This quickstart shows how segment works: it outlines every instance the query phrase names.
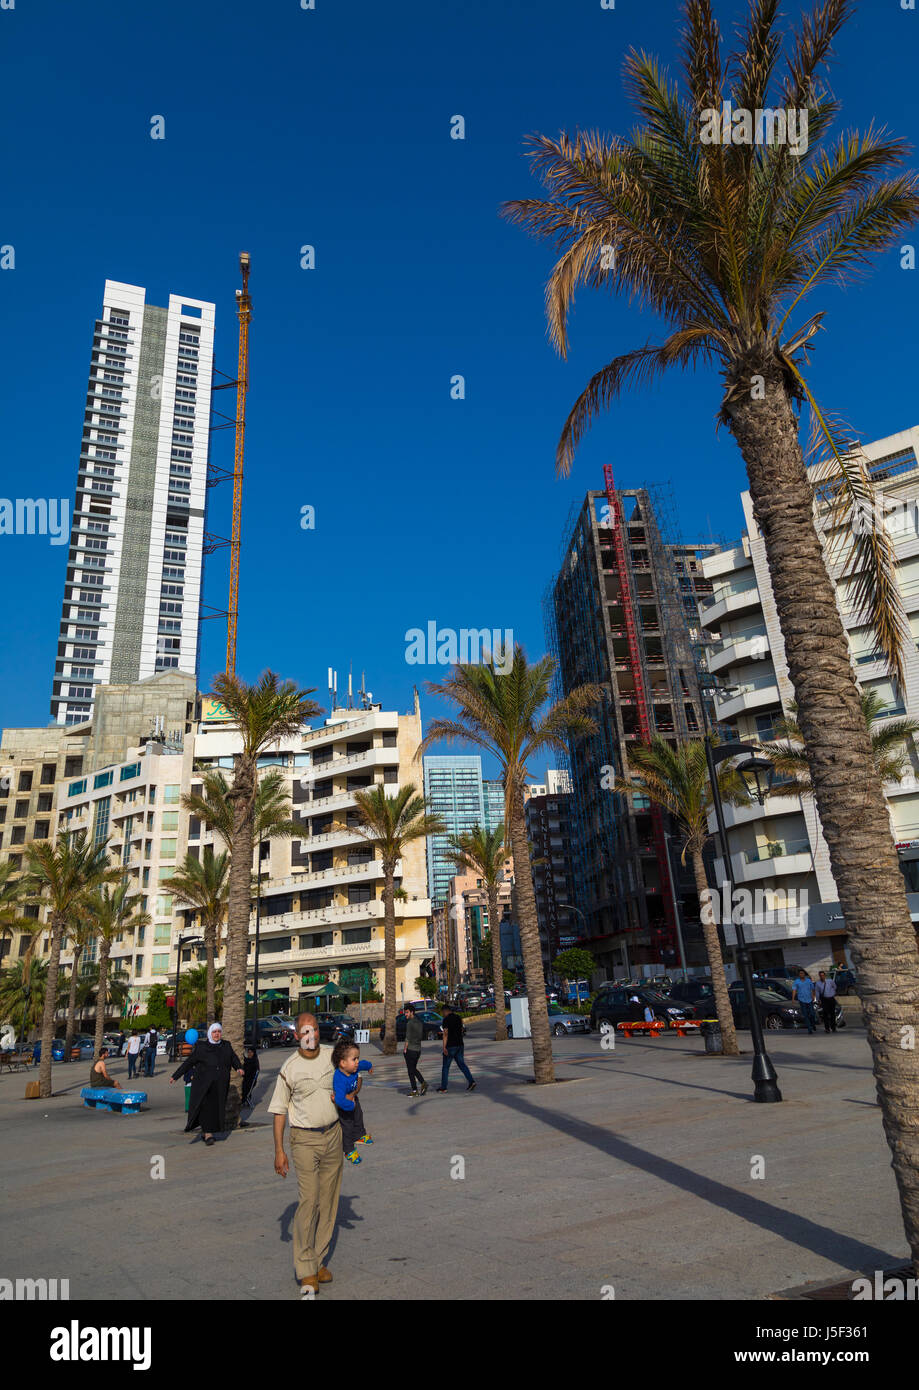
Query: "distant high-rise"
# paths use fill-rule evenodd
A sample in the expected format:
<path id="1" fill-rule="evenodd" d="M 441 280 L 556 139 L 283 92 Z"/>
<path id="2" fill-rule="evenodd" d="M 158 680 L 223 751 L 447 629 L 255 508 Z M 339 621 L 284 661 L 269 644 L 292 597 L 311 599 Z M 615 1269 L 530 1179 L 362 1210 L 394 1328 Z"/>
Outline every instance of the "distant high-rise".
<path id="1" fill-rule="evenodd" d="M 441 815 L 447 828 L 444 832 L 427 838 L 428 880 L 432 904 L 443 904 L 448 898 L 450 881 L 457 873 L 456 866 L 447 856 L 449 838 L 470 831 L 477 825 L 487 826 L 481 757 L 475 755 L 429 756 L 423 758 L 424 790 L 428 812 Z"/>
<path id="2" fill-rule="evenodd" d="M 146 304 L 144 288 L 106 280 L 102 315 L 95 328 L 51 705 L 52 718 L 59 724 L 79 724 L 90 718 L 96 689 L 101 684 L 129 684 L 170 668 L 197 675 L 215 305 L 171 294 L 168 309 Z"/>

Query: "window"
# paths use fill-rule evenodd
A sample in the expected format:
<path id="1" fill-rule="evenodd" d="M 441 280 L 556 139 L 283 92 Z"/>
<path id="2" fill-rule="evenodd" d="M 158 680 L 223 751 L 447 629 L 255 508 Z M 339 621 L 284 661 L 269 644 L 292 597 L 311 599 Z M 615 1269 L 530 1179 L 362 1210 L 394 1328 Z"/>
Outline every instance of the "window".
<path id="1" fill-rule="evenodd" d="M 155 944 L 168 943 L 171 941 L 171 922 L 164 924 L 157 924 L 154 929 L 154 937 L 153 939 Z"/>
<path id="2" fill-rule="evenodd" d="M 93 840 L 96 845 L 100 844 L 107 838 L 109 831 L 111 797 L 105 797 L 96 802 L 94 816 Z"/>
<path id="3" fill-rule="evenodd" d="M 37 840 L 47 839 L 49 832 L 49 821 L 36 821 L 34 828 L 34 838 Z"/>
<path id="4" fill-rule="evenodd" d="M 373 897 L 373 891 L 371 885 L 360 884 L 349 886 L 348 895 L 349 904 L 361 904 L 371 901 Z"/>
<path id="5" fill-rule="evenodd" d="M 67 757 L 65 763 L 64 776 L 67 778 L 79 776 L 82 771 L 82 756 L 75 757 Z M 85 781 L 79 790 L 85 790 Z M 75 794 L 72 788 L 67 795 Z"/>
<path id="6" fill-rule="evenodd" d="M 162 839 L 160 842 L 160 859 L 175 859 L 177 850 L 177 839 Z M 170 868 L 170 874 L 174 871 Z"/>
<path id="7" fill-rule="evenodd" d="M 131 779 L 140 775 L 141 767 L 140 762 L 136 762 L 125 766 L 120 770 L 119 776 L 119 780 L 123 782 Z"/>
<path id="8" fill-rule="evenodd" d="M 178 811 L 163 811 L 161 814 L 161 829 L 164 831 L 173 831 L 178 829 L 178 821 L 179 815 Z"/>
<path id="9" fill-rule="evenodd" d="M 112 784 L 114 774 L 112 768 L 95 776 L 93 783 L 94 789 L 98 789 Z"/>
<path id="10" fill-rule="evenodd" d="M 156 912 L 158 916 L 171 916 L 173 905 L 173 896 L 169 894 L 161 894 L 157 896 Z"/>
<path id="11" fill-rule="evenodd" d="M 29 800 L 17 800 L 15 804 L 14 815 L 15 819 L 21 819 L 27 817 L 29 809 Z"/>
<path id="12" fill-rule="evenodd" d="M 168 804 L 173 803 L 178 803 L 180 799 L 180 784 L 167 784 L 164 788 L 164 802 Z M 151 800 L 154 798 L 151 795 Z"/>
<path id="13" fill-rule="evenodd" d="M 159 867 L 158 880 L 161 882 L 166 882 L 174 876 L 175 870 L 175 865 L 167 865 Z M 145 886 L 148 881 L 149 869 L 144 869 L 145 879 Z"/>
<path id="14" fill-rule="evenodd" d="M 151 973 L 155 975 L 167 975 L 169 972 L 169 953 L 163 954 L 154 954 L 152 958 L 152 964 Z"/>
<path id="15" fill-rule="evenodd" d="M 370 942 L 372 938 L 372 929 L 368 927 L 342 931 L 342 944 L 353 944 Z"/>
<path id="16" fill-rule="evenodd" d="M 14 845 L 25 844 L 25 826 L 13 827 L 11 834 L 10 843 Z"/>
<path id="17" fill-rule="evenodd" d="M 32 781 L 33 775 L 31 771 L 20 771 L 17 789 L 19 792 L 25 791 L 30 791 L 32 788 Z"/>
<path id="18" fill-rule="evenodd" d="M 54 764 L 42 765 L 41 778 L 41 785 L 53 784 L 55 780 L 56 768 Z"/>

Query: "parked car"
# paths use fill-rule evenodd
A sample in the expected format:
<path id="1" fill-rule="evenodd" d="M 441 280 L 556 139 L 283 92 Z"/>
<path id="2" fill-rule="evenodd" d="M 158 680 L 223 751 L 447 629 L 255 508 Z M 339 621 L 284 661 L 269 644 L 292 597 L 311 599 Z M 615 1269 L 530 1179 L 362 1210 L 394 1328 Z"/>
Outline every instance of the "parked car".
<path id="1" fill-rule="evenodd" d="M 107 1048 L 111 1054 L 118 1056 L 121 1055 L 122 1043 L 122 1033 L 120 1032 L 105 1032 L 103 1035 L 103 1046 Z M 124 1037 L 126 1041 L 129 1034 L 125 1033 Z"/>
<path id="2" fill-rule="evenodd" d="M 297 1046 L 296 1032 L 293 1027 L 277 1023 L 267 1018 L 258 1019 L 257 1045 L 259 1049 L 277 1046 Z M 251 1046 L 253 1038 L 252 1020 L 248 1018 L 245 1020 L 244 1037 L 245 1044 Z"/>
<path id="3" fill-rule="evenodd" d="M 342 1039 L 353 1040 L 355 1029 L 354 1021 L 346 1014 L 321 1013 L 317 1016 L 320 1041 L 335 1043 Z"/>
<path id="4" fill-rule="evenodd" d="M 590 1033 L 591 1025 L 588 1016 L 569 1013 L 559 1005 L 554 1003 L 549 1003 L 548 1008 L 550 1031 L 555 1036 L 564 1036 L 574 1033 Z M 513 1036 L 511 1022 L 512 1014 L 506 1013 L 506 1019 L 508 1038 Z"/>
<path id="5" fill-rule="evenodd" d="M 769 989 L 792 1002 L 794 982 L 789 980 L 774 978 L 768 978 L 763 981 L 764 987 Z M 837 999 L 836 1006 L 836 1027 L 845 1027 L 846 1023 L 844 1011 Z M 818 1020 L 820 1017 L 820 1006 L 818 1002 Z"/>
<path id="6" fill-rule="evenodd" d="M 714 991 L 711 981 L 706 979 L 691 980 L 676 982 L 669 991 L 670 997 L 679 1003 L 692 1007 L 696 1018 L 716 1018 L 716 1011 Z"/>
<path id="7" fill-rule="evenodd" d="M 790 999 L 772 989 L 755 985 L 756 1000 L 763 1027 L 769 1029 L 783 1029 L 806 1028 L 807 1024 L 803 1012 L 797 1003 L 792 1003 Z M 750 1011 L 743 982 L 737 981 L 730 985 L 728 992 L 736 1027 L 746 1028 L 750 1026 Z"/>
<path id="8" fill-rule="evenodd" d="M 84 1034 L 78 1034 L 73 1037 L 71 1060 L 91 1060 L 94 1055 L 94 1037 Z M 59 1038 L 55 1037 L 52 1041 L 52 1061 L 58 1061 L 63 1062 L 65 1058 L 65 1038 Z M 41 1039 L 34 1044 L 32 1051 L 33 1061 L 39 1063 L 41 1055 Z"/>
<path id="9" fill-rule="evenodd" d="M 432 1010 L 416 1011 L 416 1018 L 421 1019 L 423 1032 L 423 1041 L 433 1037 L 439 1038 L 442 1034 L 442 1015 Z M 404 1041 L 406 1034 L 406 1020 L 404 1012 L 400 1011 L 397 1015 L 396 1022 L 396 1041 Z M 385 1037 L 385 1024 L 381 1022 L 379 1035 L 382 1042 Z M 464 1024 L 463 1032 L 465 1036 L 466 1029 Z"/>
<path id="10" fill-rule="evenodd" d="M 631 1021 L 634 1016 L 633 998 L 637 997 L 642 1008 L 650 1006 L 655 1017 L 671 1024 L 695 1017 L 694 1006 L 673 1001 L 671 997 L 649 988 L 640 986 L 635 988 L 604 988 L 594 999 L 589 1017 L 591 1030 L 610 1031 L 620 1022 Z"/>
<path id="11" fill-rule="evenodd" d="M 191 1053 L 193 1044 L 185 1040 L 188 1029 L 178 1029 L 176 1033 L 176 1043 L 175 1050 L 173 1050 L 173 1039 L 171 1030 L 166 1039 L 166 1056 L 170 1062 L 180 1060 Z M 198 1039 L 206 1039 L 207 1029 L 202 1025 L 194 1029 L 198 1035 Z"/>
<path id="12" fill-rule="evenodd" d="M 752 971 L 754 979 L 774 979 L 778 978 L 783 979 L 793 979 L 797 977 L 798 969 L 784 966 L 761 970 Z"/>

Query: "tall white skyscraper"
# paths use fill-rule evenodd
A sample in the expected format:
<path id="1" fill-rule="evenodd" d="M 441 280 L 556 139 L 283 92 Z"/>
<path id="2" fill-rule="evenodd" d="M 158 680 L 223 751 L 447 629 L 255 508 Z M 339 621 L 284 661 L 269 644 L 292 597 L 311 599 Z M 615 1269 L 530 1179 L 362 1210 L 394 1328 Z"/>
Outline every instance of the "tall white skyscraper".
<path id="1" fill-rule="evenodd" d="M 106 280 L 102 315 L 95 328 L 51 707 L 52 718 L 59 724 L 78 724 L 90 717 L 96 686 L 130 683 L 167 669 L 197 673 L 215 305 L 171 294 L 168 309 L 147 304 L 141 287 Z"/>

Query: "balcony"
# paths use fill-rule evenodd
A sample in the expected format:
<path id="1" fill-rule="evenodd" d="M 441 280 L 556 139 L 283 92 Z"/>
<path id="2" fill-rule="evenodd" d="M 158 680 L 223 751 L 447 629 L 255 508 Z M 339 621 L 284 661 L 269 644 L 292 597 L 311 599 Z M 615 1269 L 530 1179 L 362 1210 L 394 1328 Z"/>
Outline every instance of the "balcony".
<path id="1" fill-rule="evenodd" d="M 384 914 L 382 898 L 359 904 L 347 904 L 298 912 L 290 912 L 271 918 L 271 931 L 289 931 L 303 924 L 327 924 L 333 927 L 343 923 L 356 923 L 382 920 Z M 395 919 L 410 917 L 428 918 L 431 914 L 431 904 L 428 898 L 418 898 L 400 899 L 395 900 Z M 254 914 L 249 928 L 254 930 Z"/>
<path id="2" fill-rule="evenodd" d="M 810 842 L 806 839 L 772 841 L 764 845 L 732 853 L 731 858 L 733 880 L 735 884 L 771 878 L 777 875 L 801 875 L 809 873 L 813 866 Z M 723 864 L 720 858 L 715 861 L 719 883 L 723 878 Z"/>
<path id="3" fill-rule="evenodd" d="M 716 717 L 719 722 L 727 722 L 744 712 L 751 712 L 767 706 L 781 703 L 774 673 L 770 673 L 756 681 L 748 682 L 731 687 L 730 693 L 715 691 L 716 703 Z"/>
<path id="4" fill-rule="evenodd" d="M 713 602 L 699 609 L 700 623 L 706 627 L 713 627 L 726 617 L 750 609 L 758 608 L 761 602 L 758 587 L 753 576 L 745 582 L 738 581 L 730 584 L 718 585 L 713 592 Z"/>
<path id="5" fill-rule="evenodd" d="M 724 816 L 726 828 L 749 824 L 768 817 L 801 813 L 801 804 L 798 794 L 790 792 L 786 794 L 775 794 L 767 796 L 762 807 L 757 801 L 745 806 L 724 804 Z M 715 828 L 714 813 L 712 813 L 708 823 L 714 834 Z"/>
<path id="6" fill-rule="evenodd" d="M 764 628 L 762 632 L 728 637 L 721 642 L 709 647 L 707 653 L 707 664 L 709 672 L 713 674 L 732 665 L 753 660 L 769 658 L 769 644 Z"/>

